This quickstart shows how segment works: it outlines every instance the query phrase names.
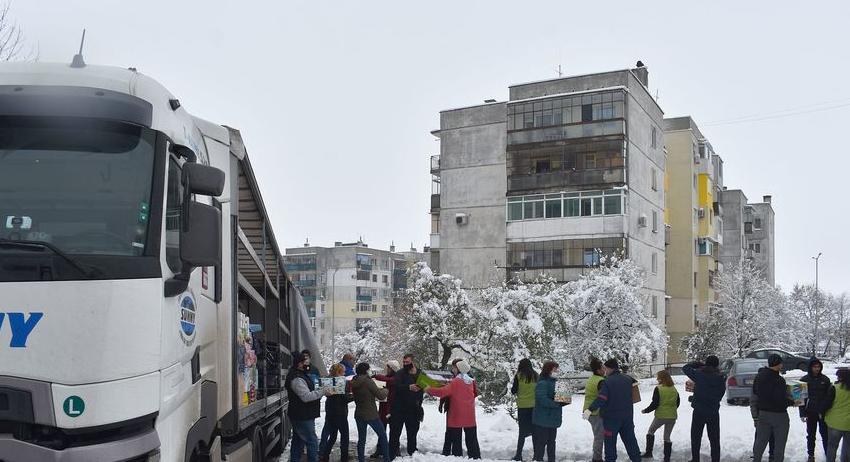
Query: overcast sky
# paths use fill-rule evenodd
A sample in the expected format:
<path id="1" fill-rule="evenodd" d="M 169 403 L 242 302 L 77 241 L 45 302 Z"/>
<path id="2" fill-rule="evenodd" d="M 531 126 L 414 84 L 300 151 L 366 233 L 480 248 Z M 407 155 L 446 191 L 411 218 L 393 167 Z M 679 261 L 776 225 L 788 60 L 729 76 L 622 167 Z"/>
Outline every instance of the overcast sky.
<path id="1" fill-rule="evenodd" d="M 650 84 L 667 116 L 692 115 L 725 161 L 725 185 L 743 189 L 753 202 L 771 193 L 776 214 L 776 279 L 785 288 L 815 279 L 812 257 L 821 251 L 820 285 L 829 291 L 850 291 L 850 256 L 847 181 L 850 153 L 846 139 L 850 116 L 850 2 L 710 2 L 422 1 L 307 1 L 68 1 L 14 0 L 11 13 L 32 43 L 38 42 L 42 61 L 71 61 L 83 27 L 88 29 L 84 56 L 89 63 L 134 66 L 165 84 L 194 115 L 241 129 L 280 243 L 298 247 L 308 236 L 312 244 L 332 246 L 334 241 L 355 241 L 360 236 L 372 247 L 387 248 L 393 239 L 398 247 L 426 245 L 429 231 L 429 156 L 440 151 L 430 131 L 438 127 L 440 109 L 476 104 L 488 98 L 506 100 L 508 84 L 554 77 L 559 63 L 566 75 L 628 68 L 640 58 L 650 69 Z M 750 115 L 759 120 L 708 126 Z"/>

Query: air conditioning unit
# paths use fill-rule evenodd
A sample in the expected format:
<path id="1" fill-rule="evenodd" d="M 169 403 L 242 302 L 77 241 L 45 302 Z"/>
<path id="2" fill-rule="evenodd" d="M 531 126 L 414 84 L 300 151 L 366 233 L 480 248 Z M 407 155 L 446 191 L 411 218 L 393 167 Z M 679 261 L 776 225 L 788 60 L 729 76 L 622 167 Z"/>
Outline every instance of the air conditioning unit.
<path id="1" fill-rule="evenodd" d="M 705 208 L 699 208 L 698 211 L 698 218 L 705 218 L 706 214 L 705 212 Z"/>
<path id="2" fill-rule="evenodd" d="M 639 216 L 638 221 L 638 226 L 641 227 L 646 227 L 647 225 L 647 216 L 644 214 L 643 214 Z"/>
<path id="3" fill-rule="evenodd" d="M 468 223 L 468 218 L 469 220 L 468 214 L 464 213 L 456 213 L 455 216 L 456 223 L 458 226 L 467 225 Z"/>

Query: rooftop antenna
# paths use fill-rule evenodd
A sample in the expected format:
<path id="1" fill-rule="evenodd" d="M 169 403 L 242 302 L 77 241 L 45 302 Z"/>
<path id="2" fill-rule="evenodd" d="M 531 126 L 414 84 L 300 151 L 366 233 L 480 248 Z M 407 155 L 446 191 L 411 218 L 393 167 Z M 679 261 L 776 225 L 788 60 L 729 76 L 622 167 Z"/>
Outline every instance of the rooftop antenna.
<path id="1" fill-rule="evenodd" d="M 558 76 L 559 78 L 563 76 L 562 68 L 560 64 L 559 63 L 557 70 Z"/>
<path id="2" fill-rule="evenodd" d="M 659 101 L 659 90 L 657 87 L 655 97 L 656 101 Z"/>
<path id="3" fill-rule="evenodd" d="M 82 37 L 78 54 L 74 55 L 72 62 L 70 67 L 75 68 L 82 68 L 86 66 L 82 55 L 85 37 L 86 30 L 83 29 Z"/>

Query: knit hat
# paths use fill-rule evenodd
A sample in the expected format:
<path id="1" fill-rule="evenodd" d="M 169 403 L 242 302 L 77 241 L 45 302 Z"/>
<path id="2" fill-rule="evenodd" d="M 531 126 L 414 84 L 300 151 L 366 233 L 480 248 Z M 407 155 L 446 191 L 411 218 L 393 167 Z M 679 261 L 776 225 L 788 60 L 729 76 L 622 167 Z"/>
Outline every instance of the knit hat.
<path id="1" fill-rule="evenodd" d="M 292 364 L 295 368 L 296 367 L 302 362 L 303 362 L 306 357 L 305 353 L 296 352 L 292 354 Z"/>
<path id="2" fill-rule="evenodd" d="M 595 372 L 602 368 L 602 363 L 599 359 L 595 358 L 591 358 L 589 366 L 590 366 L 591 372 Z"/>
<path id="3" fill-rule="evenodd" d="M 618 359 L 611 358 L 604 363 L 605 367 L 609 368 L 610 369 L 619 369 L 619 364 L 617 360 Z"/>
<path id="4" fill-rule="evenodd" d="M 463 360 L 456 362 L 455 366 L 461 374 L 468 374 L 471 369 L 471 367 L 467 361 Z"/>
<path id="5" fill-rule="evenodd" d="M 400 363 L 396 360 L 391 360 L 386 363 L 386 364 L 391 370 L 395 372 L 399 370 L 400 368 Z"/>
<path id="6" fill-rule="evenodd" d="M 774 367 L 780 364 L 782 364 L 782 358 L 780 355 L 776 354 L 771 354 L 768 358 L 768 366 L 770 367 Z"/>
<path id="7" fill-rule="evenodd" d="M 718 357 L 713 355 L 709 355 L 706 359 L 705 364 L 707 366 L 715 368 L 719 367 L 719 359 Z"/>

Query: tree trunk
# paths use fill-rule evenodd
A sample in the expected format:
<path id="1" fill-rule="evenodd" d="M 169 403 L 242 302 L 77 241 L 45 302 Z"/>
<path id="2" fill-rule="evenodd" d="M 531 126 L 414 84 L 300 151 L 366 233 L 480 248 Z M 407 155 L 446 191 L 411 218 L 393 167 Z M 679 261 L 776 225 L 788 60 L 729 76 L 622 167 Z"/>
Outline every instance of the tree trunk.
<path id="1" fill-rule="evenodd" d="M 440 344 L 442 352 L 440 363 L 440 368 L 443 369 L 447 366 L 451 358 L 452 353 L 453 349 L 453 346 L 441 341 L 440 340 Z"/>

